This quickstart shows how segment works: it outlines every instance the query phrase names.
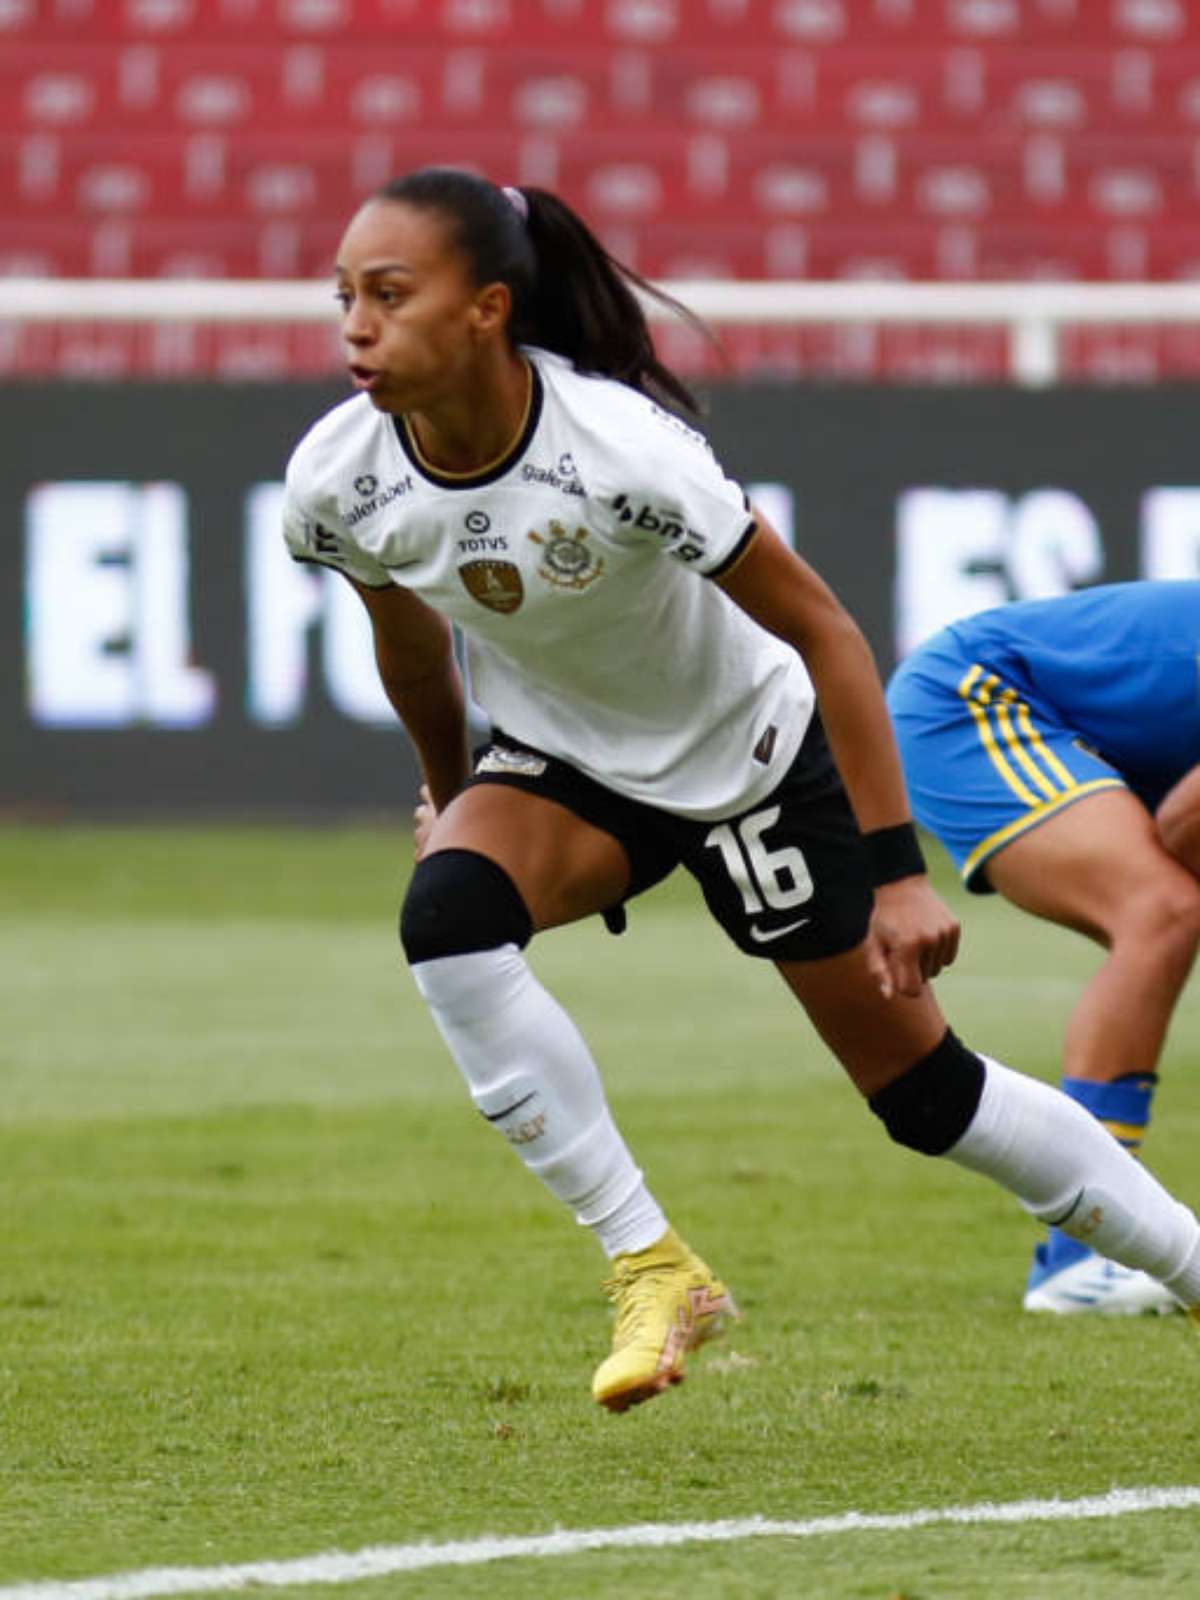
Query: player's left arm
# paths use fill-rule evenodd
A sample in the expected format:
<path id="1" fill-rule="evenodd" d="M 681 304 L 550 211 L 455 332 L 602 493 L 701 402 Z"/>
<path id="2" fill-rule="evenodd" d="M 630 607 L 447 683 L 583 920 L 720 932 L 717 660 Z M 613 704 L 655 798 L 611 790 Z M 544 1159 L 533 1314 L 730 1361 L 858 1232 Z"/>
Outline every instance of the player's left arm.
<path id="1" fill-rule="evenodd" d="M 801 654 L 814 683 L 830 745 L 861 830 L 866 833 L 912 822 L 900 760 L 874 656 L 860 628 L 823 579 L 755 512 L 758 529 L 736 564 L 714 580 L 745 613 Z M 872 963 L 883 993 L 913 995 L 956 956 L 959 938 L 958 923 L 921 872 L 878 887 L 872 929 Z"/>
<path id="2" fill-rule="evenodd" d="M 1200 765 L 1184 775 L 1167 794 L 1156 809 L 1155 822 L 1163 847 L 1195 876 L 1200 877 Z"/>

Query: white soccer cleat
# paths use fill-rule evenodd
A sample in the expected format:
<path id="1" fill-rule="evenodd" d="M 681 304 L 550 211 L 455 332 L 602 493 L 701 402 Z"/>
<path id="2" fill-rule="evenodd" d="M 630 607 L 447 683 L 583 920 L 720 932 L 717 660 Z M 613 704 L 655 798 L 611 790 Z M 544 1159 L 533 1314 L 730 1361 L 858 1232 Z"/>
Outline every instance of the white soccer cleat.
<path id="1" fill-rule="evenodd" d="M 1044 1258 L 1045 1246 L 1038 1246 L 1023 1302 L 1025 1311 L 1064 1314 L 1136 1315 L 1149 1313 L 1166 1314 L 1182 1309 L 1178 1300 L 1162 1283 L 1143 1272 L 1126 1268 L 1089 1251 L 1079 1259 L 1049 1271 Z"/>

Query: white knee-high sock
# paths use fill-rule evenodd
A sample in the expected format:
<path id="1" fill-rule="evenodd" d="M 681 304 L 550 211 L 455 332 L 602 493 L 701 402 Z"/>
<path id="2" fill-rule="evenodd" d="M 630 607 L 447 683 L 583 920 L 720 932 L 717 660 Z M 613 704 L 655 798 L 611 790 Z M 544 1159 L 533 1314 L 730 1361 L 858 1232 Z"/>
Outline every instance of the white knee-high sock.
<path id="1" fill-rule="evenodd" d="M 947 1153 L 949 1160 L 991 1177 L 1012 1191 L 1026 1210 L 1111 1259 L 1163 1280 L 1186 1306 L 1200 1302 L 1200 1224 L 1189 1209 L 1179 1202 L 1082 1107 L 1057 1089 L 985 1057 L 986 1076 L 981 1102 L 967 1131 Z"/>
<path id="2" fill-rule="evenodd" d="M 609 1112 L 599 1074 L 588 1048 L 567 1013 L 538 982 L 515 943 L 490 950 L 414 963 L 413 976 L 480 1112 L 504 1135 L 526 1166 L 593 1231 L 609 1256 L 653 1245 L 667 1230 L 667 1220 L 648 1189 Z"/>

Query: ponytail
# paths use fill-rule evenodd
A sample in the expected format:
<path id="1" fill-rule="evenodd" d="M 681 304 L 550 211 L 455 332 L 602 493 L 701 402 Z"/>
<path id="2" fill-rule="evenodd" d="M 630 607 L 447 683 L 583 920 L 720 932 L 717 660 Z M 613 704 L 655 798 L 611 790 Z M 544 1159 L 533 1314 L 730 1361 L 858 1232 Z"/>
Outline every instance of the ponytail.
<path id="1" fill-rule="evenodd" d="M 663 304 L 709 337 L 707 328 L 689 310 L 613 258 L 578 215 L 552 192 L 538 188 L 523 188 L 514 192 L 524 197 L 528 212 L 527 227 L 538 265 L 532 294 L 520 309 L 513 335 L 566 356 L 578 370 L 611 377 L 645 394 L 698 414 L 700 407 L 690 388 L 658 358 L 643 306 L 636 291 Z"/>
<path id="2" fill-rule="evenodd" d="M 454 243 L 466 255 L 476 285 L 503 281 L 511 292 L 514 310 L 510 330 L 513 339 L 542 347 L 566 357 L 581 372 L 610 377 L 658 401 L 698 414 L 701 406 L 687 385 L 658 359 L 639 294 L 659 301 L 711 340 L 711 333 L 693 313 L 614 259 L 577 214 L 552 192 L 538 188 L 501 189 L 487 180 L 459 169 L 430 167 L 397 178 L 376 192 L 375 200 L 397 201 L 442 213 L 452 229 Z"/>

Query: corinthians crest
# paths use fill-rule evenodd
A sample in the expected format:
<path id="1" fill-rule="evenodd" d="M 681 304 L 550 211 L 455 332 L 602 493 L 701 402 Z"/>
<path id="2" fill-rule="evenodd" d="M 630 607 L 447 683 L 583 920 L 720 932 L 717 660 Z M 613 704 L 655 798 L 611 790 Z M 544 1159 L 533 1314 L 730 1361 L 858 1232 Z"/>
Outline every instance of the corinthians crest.
<path id="1" fill-rule="evenodd" d="M 470 561 L 458 567 L 458 575 L 470 595 L 481 604 L 499 613 L 508 614 L 518 609 L 524 598 L 523 580 L 519 569 L 513 562 L 483 559 Z"/>
<path id="2" fill-rule="evenodd" d="M 527 536 L 543 550 L 538 570 L 538 574 L 557 587 L 581 591 L 600 576 L 604 568 L 603 558 L 596 555 L 588 546 L 589 529 L 578 527 L 569 535 L 561 523 L 551 520 L 547 536 L 531 530 Z"/>

